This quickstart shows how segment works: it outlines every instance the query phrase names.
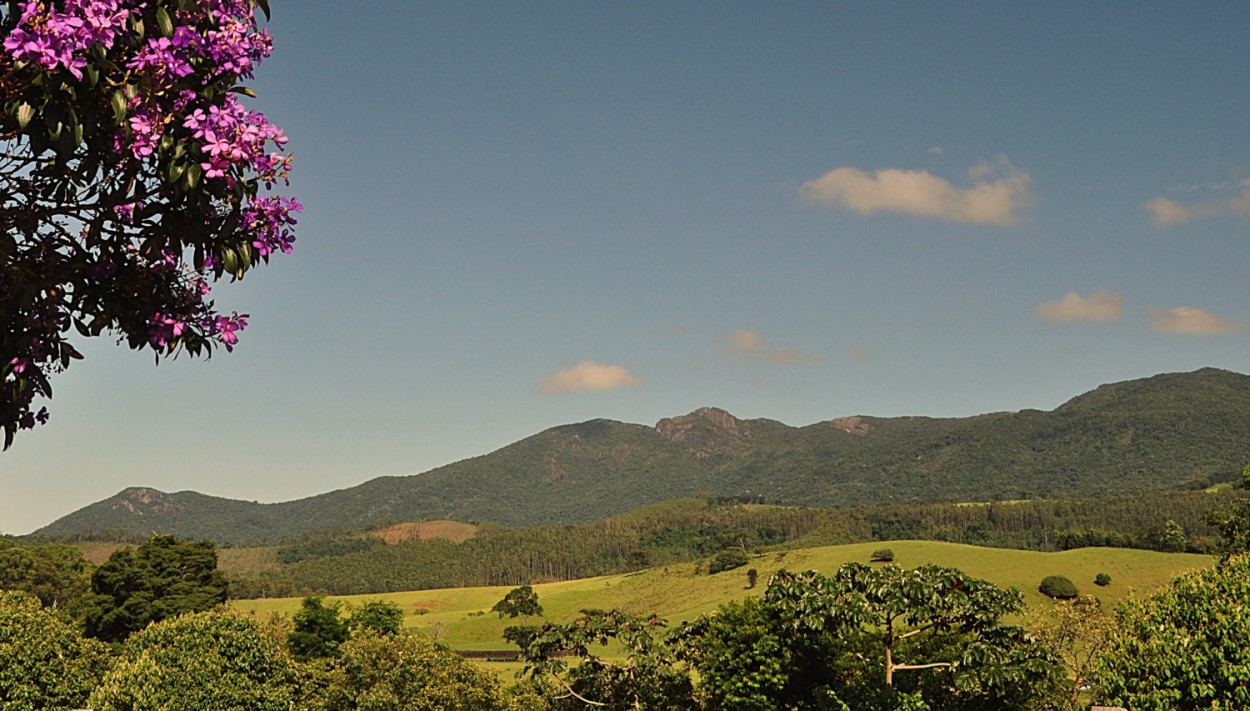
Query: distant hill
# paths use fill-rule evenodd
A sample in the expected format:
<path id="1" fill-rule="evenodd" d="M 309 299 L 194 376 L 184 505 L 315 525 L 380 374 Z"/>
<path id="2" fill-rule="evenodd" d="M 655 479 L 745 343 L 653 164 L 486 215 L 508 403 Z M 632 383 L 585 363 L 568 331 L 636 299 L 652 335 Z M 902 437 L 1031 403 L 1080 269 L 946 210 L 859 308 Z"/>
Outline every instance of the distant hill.
<path id="1" fill-rule="evenodd" d="M 975 501 L 1098 496 L 1164 488 L 1198 488 L 1233 479 L 1250 459 L 1250 376 L 1213 369 L 1104 385 L 1049 412 L 1027 410 L 962 418 L 844 417 L 796 428 L 768 419 L 741 420 L 722 410 L 704 407 L 687 415 L 663 419 L 653 427 L 600 419 L 552 428 L 494 452 L 412 476 L 376 478 L 357 486 L 290 502 L 259 504 L 188 492 L 170 493 L 134 487 L 59 519 L 35 534 L 56 537 L 120 531 L 145 534 L 157 531 L 233 544 L 270 543 L 320 529 L 363 529 L 385 521 L 449 520 L 517 526 L 587 522 L 665 500 L 691 496 L 734 496 L 785 504 L 816 506 L 944 501 Z"/>

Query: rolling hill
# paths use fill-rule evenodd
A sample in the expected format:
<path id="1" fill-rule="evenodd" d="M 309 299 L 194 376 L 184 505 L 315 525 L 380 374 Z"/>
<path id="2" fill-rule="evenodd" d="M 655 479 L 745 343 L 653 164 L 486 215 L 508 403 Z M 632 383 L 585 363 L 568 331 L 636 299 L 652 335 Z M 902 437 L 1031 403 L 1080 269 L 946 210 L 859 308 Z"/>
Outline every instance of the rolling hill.
<path id="1" fill-rule="evenodd" d="M 721 409 L 707 408 L 662 420 L 652 427 L 600 419 L 552 428 L 496 451 L 413 476 L 376 478 L 361 485 L 295 501 L 265 504 L 214 497 L 194 492 L 165 493 L 149 488 L 131 488 L 65 516 L 34 534 L 52 537 L 121 531 L 141 533 L 164 532 L 228 544 L 270 543 L 320 529 L 362 529 L 384 521 L 448 520 L 519 525 L 583 523 L 658 502 L 688 496 L 731 496 L 794 505 L 818 506 L 945 501 L 975 501 L 1098 496 L 1164 488 L 1199 487 L 1233 479 L 1250 458 L 1250 376 L 1214 368 L 1105 385 L 1071 400 L 1052 411 L 1025 410 L 959 418 L 846 416 L 798 428 L 769 419 L 739 419 Z"/>

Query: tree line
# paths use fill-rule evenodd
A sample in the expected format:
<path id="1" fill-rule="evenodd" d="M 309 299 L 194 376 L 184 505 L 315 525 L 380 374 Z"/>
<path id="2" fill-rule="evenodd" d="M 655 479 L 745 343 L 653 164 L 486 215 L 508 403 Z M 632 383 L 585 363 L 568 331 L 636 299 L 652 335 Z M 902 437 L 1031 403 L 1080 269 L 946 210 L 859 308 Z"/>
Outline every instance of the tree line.
<path id="1" fill-rule="evenodd" d="M 731 500 L 679 500 L 582 526 L 544 526 L 520 529 L 488 529 L 461 543 L 435 539 L 387 545 L 361 532 L 320 532 L 278 549 L 278 559 L 286 564 L 256 576 L 232 579 L 231 595 L 240 598 L 319 594 L 344 595 L 449 587 L 508 585 L 589 577 L 710 558 L 725 550 L 759 551 L 780 550 L 871 541 L 917 539 L 1045 551 L 1097 546 L 1197 552 L 1210 552 L 1218 536 L 1205 513 L 1236 500 L 1243 494 L 1229 490 L 1212 491 L 1168 491 L 1082 500 L 1042 500 L 972 504 L 924 504 L 823 509 L 739 504 Z"/>

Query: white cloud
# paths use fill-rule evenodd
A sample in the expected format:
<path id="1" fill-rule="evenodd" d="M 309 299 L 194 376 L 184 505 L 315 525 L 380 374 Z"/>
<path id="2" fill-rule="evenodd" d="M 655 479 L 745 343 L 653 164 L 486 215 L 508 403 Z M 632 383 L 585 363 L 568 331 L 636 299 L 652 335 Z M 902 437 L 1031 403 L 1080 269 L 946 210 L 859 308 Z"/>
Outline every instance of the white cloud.
<path id="1" fill-rule="evenodd" d="M 1167 227 L 1218 214 L 1222 210 L 1218 204 L 1208 204 L 1193 206 L 1189 206 L 1173 200 L 1161 197 L 1152 199 L 1143 205 L 1142 209 L 1150 213 L 1152 223 L 1157 227 Z"/>
<path id="2" fill-rule="evenodd" d="M 727 337 L 717 336 L 717 340 L 726 340 L 729 344 L 727 348 L 728 352 L 737 357 L 761 359 L 772 364 L 806 364 L 815 363 L 821 361 L 821 356 L 804 352 L 793 347 L 772 348 L 768 340 L 755 331 L 747 329 L 741 329 L 734 332 Z"/>
<path id="3" fill-rule="evenodd" d="M 1185 223 L 1193 220 L 1230 213 L 1240 216 L 1250 215 L 1250 188 L 1239 195 L 1220 202 L 1209 202 L 1196 205 L 1188 205 L 1166 198 L 1155 198 L 1143 204 L 1142 209 L 1151 214 L 1151 221 L 1156 227 L 1163 228 Z"/>
<path id="4" fill-rule="evenodd" d="M 546 393 L 585 391 L 602 391 L 637 386 L 643 383 L 641 379 L 632 375 L 622 366 L 586 361 L 564 370 L 545 376 L 540 383 L 539 392 Z"/>
<path id="5" fill-rule="evenodd" d="M 1117 319 L 1121 314 L 1122 298 L 1117 294 L 1105 288 L 1084 297 L 1074 291 L 1064 295 L 1061 300 L 1045 302 L 1035 309 L 1034 314 L 1053 324 L 1066 324 L 1075 321 L 1105 322 Z"/>
<path id="6" fill-rule="evenodd" d="M 1151 331 L 1163 333 L 1172 333 L 1190 335 L 1217 335 L 1229 333 L 1245 326 L 1235 321 L 1217 316 L 1201 309 L 1190 307 L 1176 307 L 1165 310 L 1148 309 Z"/>
<path id="7" fill-rule="evenodd" d="M 941 155 L 945 150 L 940 146 L 935 145 L 929 148 L 927 152 L 934 155 Z"/>
<path id="8" fill-rule="evenodd" d="M 826 205 L 837 205 L 865 215 L 881 212 L 899 212 L 953 222 L 1011 227 L 1020 221 L 1020 212 L 1033 204 L 1029 175 L 1014 168 L 1004 160 L 996 164 L 982 163 L 968 171 L 972 186 L 961 188 L 924 170 L 883 169 L 868 173 L 849 167 L 841 167 L 803 184 L 799 193 L 806 199 Z"/>

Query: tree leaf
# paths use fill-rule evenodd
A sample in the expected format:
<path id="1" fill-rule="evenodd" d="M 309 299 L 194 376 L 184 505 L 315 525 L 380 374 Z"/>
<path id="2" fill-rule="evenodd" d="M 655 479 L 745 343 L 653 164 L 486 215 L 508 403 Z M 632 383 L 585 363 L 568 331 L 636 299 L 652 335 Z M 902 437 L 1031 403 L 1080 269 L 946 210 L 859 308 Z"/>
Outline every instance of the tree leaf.
<path id="1" fill-rule="evenodd" d="M 35 113 L 35 109 L 28 103 L 24 101 L 18 105 L 17 112 L 17 118 L 20 129 L 24 130 L 34 117 Z"/>
<path id="2" fill-rule="evenodd" d="M 125 119 L 127 104 L 126 94 L 122 89 L 118 89 L 112 94 L 111 103 L 114 114 L 115 123 L 121 125 Z"/>
<path id="3" fill-rule="evenodd" d="M 164 7 L 157 7 L 155 14 L 156 20 L 161 34 L 165 37 L 172 37 L 174 31 L 172 21 Z"/>

